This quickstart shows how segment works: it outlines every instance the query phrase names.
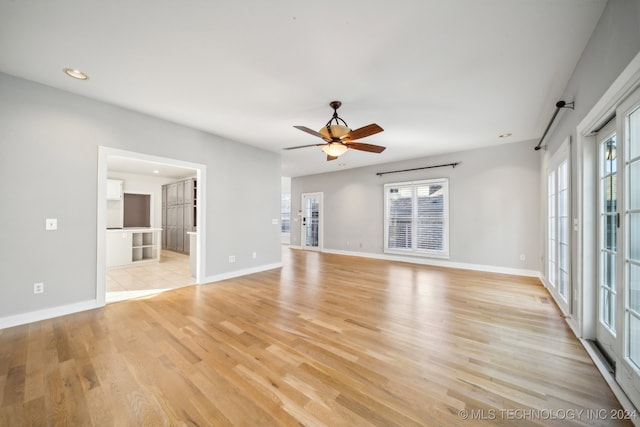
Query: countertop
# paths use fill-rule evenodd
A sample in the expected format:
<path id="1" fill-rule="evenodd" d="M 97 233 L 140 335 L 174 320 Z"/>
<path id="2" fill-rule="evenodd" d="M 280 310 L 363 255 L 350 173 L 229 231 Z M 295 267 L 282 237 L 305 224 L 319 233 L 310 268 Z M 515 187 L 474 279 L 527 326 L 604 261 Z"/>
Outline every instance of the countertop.
<path id="1" fill-rule="evenodd" d="M 128 228 L 107 229 L 106 231 L 109 233 L 128 233 L 151 232 L 155 232 L 162 231 L 162 228 L 142 227 L 126 227 Z"/>

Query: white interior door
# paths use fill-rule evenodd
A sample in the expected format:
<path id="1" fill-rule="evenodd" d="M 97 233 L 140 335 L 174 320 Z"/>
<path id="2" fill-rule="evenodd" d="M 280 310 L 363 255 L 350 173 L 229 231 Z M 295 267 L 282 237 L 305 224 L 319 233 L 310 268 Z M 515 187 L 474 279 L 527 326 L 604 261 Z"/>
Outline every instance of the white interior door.
<path id="1" fill-rule="evenodd" d="M 322 251 L 322 226 L 323 220 L 322 205 L 323 193 L 303 193 L 302 196 L 301 240 L 302 249 L 309 250 Z"/>

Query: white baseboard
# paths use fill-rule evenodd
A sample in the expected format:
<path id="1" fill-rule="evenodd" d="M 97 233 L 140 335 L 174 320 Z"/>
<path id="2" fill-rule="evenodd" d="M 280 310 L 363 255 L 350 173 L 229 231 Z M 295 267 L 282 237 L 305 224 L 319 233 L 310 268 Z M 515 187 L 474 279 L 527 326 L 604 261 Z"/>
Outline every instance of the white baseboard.
<path id="1" fill-rule="evenodd" d="M 203 285 L 242 276 L 246 275 L 283 267 L 282 261 L 278 263 L 268 264 L 256 267 L 229 272 L 207 277 L 202 281 Z"/>
<path id="2" fill-rule="evenodd" d="M 53 318 L 83 311 L 94 309 L 100 307 L 95 299 L 76 303 L 39 310 L 0 318 L 0 329 L 2 329 L 25 324 Z"/>
<path id="3" fill-rule="evenodd" d="M 425 258 L 412 257 L 399 255 L 358 252 L 328 249 L 324 249 L 323 252 L 327 253 L 350 256 L 396 261 L 425 265 L 478 271 L 540 278 L 541 276 L 540 272 L 533 270 L 517 269 L 505 267 L 497 266 L 474 264 L 454 262 L 446 260 Z"/>

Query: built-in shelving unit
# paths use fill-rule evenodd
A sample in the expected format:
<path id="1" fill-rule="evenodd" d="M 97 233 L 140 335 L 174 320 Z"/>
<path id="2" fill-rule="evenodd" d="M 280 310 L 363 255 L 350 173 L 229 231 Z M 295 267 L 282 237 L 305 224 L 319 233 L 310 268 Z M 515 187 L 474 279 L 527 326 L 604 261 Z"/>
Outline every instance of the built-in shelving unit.
<path id="1" fill-rule="evenodd" d="M 139 261 L 156 260 L 158 257 L 158 246 L 154 238 L 157 232 L 134 232 L 132 235 L 132 262 L 135 263 Z"/>
<path id="2" fill-rule="evenodd" d="M 155 228 L 136 228 L 132 229 L 107 230 L 107 267 L 123 267 L 147 263 L 159 262 L 160 256 L 161 229 Z"/>

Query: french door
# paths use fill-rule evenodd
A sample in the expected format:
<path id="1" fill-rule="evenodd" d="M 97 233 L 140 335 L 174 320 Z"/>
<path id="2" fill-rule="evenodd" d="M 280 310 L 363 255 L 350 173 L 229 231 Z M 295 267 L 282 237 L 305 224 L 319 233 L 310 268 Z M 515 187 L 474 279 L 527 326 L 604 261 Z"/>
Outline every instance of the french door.
<path id="1" fill-rule="evenodd" d="M 569 142 L 567 139 L 550 159 L 547 170 L 547 192 L 548 196 L 547 207 L 547 278 L 549 289 L 557 303 L 566 315 L 571 313 L 570 251 L 570 193 Z"/>
<path id="2" fill-rule="evenodd" d="M 301 243 L 302 249 L 320 251 L 323 243 L 322 233 L 323 219 L 323 211 L 322 207 L 323 201 L 323 193 L 302 193 L 302 205 Z"/>
<path id="3" fill-rule="evenodd" d="M 640 89 L 636 91 L 616 109 L 616 118 L 598 133 L 599 173 L 599 247 L 598 276 L 599 282 L 598 305 L 598 327 L 596 333 L 596 340 L 609 356 L 616 361 L 616 380 L 636 406 L 640 401 Z"/>

